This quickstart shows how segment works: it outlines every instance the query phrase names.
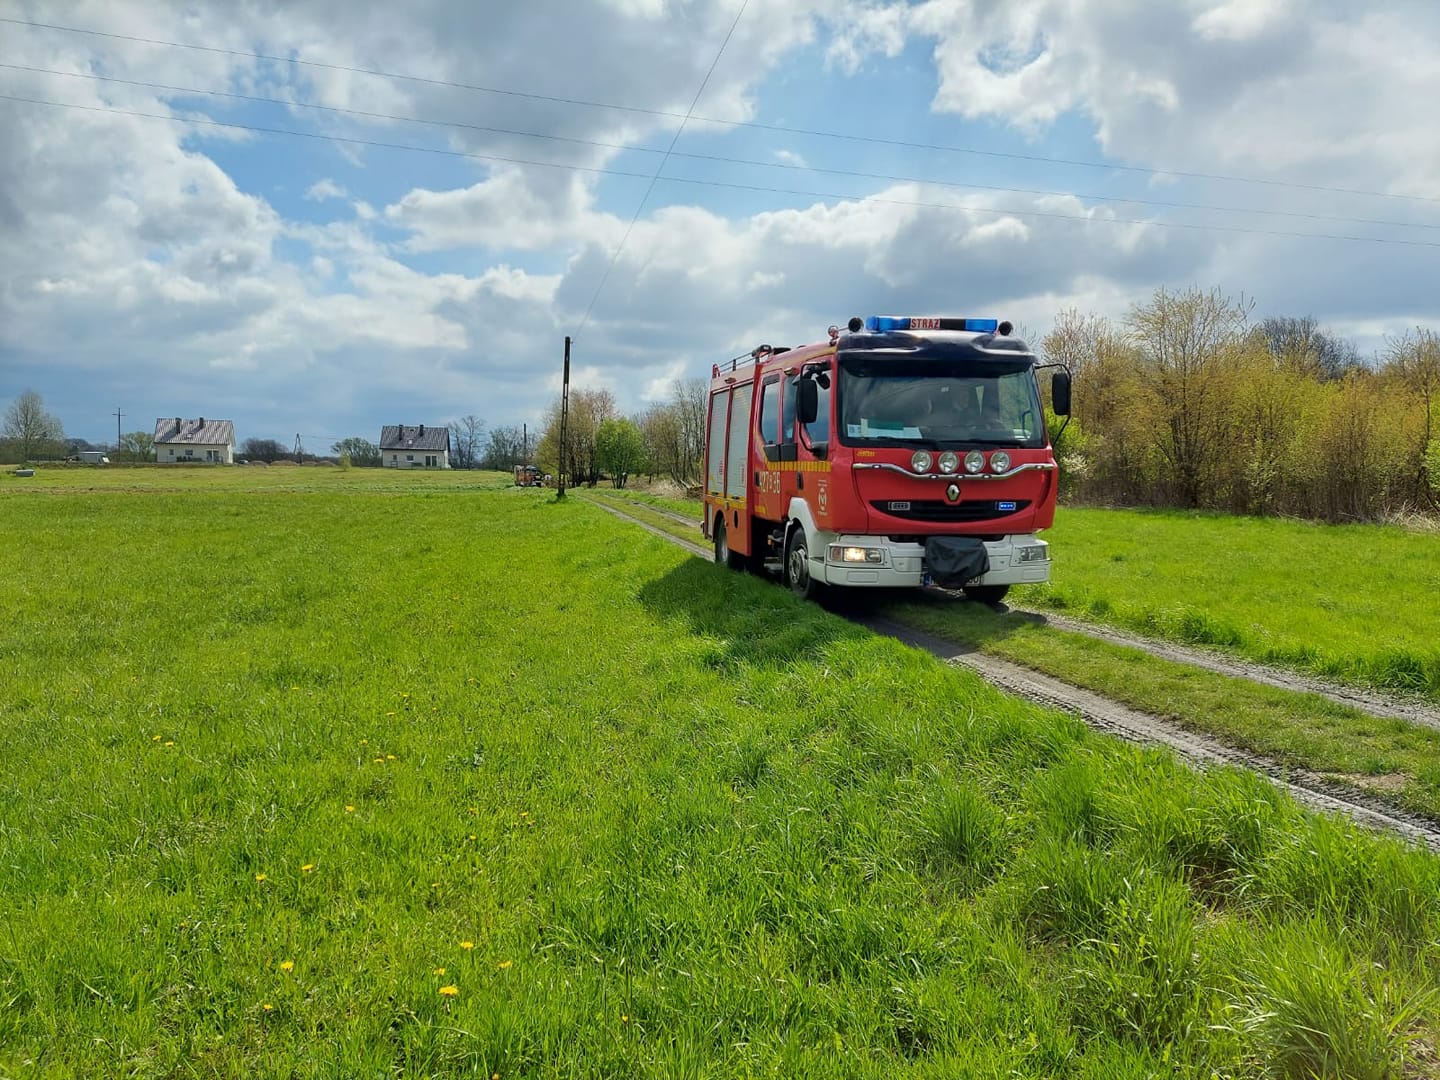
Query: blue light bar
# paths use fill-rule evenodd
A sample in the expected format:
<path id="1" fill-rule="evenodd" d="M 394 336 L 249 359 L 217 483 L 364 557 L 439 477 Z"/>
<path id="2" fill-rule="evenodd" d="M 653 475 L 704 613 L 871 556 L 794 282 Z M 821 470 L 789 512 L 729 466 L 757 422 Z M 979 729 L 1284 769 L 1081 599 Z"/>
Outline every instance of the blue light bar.
<path id="1" fill-rule="evenodd" d="M 996 333 L 999 320 L 980 318 L 918 317 L 872 316 L 865 320 L 865 328 L 872 332 L 940 330 L 955 330 L 982 333 Z"/>

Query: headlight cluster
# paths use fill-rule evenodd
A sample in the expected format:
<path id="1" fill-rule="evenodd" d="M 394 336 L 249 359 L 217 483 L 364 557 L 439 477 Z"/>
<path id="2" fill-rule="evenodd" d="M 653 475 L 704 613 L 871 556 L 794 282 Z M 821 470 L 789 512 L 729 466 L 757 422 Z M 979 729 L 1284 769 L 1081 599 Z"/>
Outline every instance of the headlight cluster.
<path id="1" fill-rule="evenodd" d="M 936 458 L 928 451 L 918 450 L 913 453 L 910 462 L 913 472 L 927 475 L 933 466 L 937 466 L 940 473 L 946 475 L 955 475 L 963 467 L 965 473 L 976 475 L 986 471 L 987 461 L 985 453 L 979 450 L 972 450 L 965 454 L 963 461 L 954 451 L 945 451 Z M 989 455 L 989 471 L 996 474 L 1004 473 L 1010 470 L 1012 462 L 1011 457 L 1006 451 L 998 450 Z"/>
<path id="2" fill-rule="evenodd" d="M 1029 545 L 1017 548 L 1017 562 L 1022 563 L 1045 561 L 1048 557 L 1048 543 L 1040 541 Z"/>
<path id="3" fill-rule="evenodd" d="M 846 545 L 835 544 L 828 547 L 828 560 L 837 563 L 858 563 L 879 564 L 884 562 L 883 549 Z"/>

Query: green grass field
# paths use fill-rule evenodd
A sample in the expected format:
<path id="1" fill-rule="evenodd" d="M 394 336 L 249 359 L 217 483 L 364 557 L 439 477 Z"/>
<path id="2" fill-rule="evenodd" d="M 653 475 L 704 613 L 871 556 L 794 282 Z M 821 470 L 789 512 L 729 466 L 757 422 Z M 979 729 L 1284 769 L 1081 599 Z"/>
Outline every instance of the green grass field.
<path id="1" fill-rule="evenodd" d="M 875 613 L 1056 677 L 1263 756 L 1287 768 L 1323 774 L 1331 783 L 1360 790 L 1370 797 L 1440 821 L 1440 732 L 1401 720 L 1376 717 L 1315 694 L 1280 689 L 1156 657 L 1147 652 L 1050 625 L 1038 625 L 1026 616 L 930 594 L 900 592 L 879 595 L 857 592 L 832 596 L 830 606 L 856 612 Z M 692 527 L 646 512 L 655 503 L 639 503 L 624 493 L 586 492 L 585 497 L 635 512 L 672 535 L 696 541 Z"/>
<path id="2" fill-rule="evenodd" d="M 1298 809 L 1262 780 L 1227 770 L 1204 776 L 993 692 L 968 674 L 857 628 L 756 579 L 718 570 L 586 504 L 472 475 L 240 469 L 75 472 L 0 483 L 5 572 L 0 589 L 0 726 L 11 749 L 0 799 L 0 1076 L 1019 1076 L 1422 1076 L 1437 1066 L 1440 859 Z"/>
<path id="3" fill-rule="evenodd" d="M 1440 699 L 1440 536 L 1388 526 L 1329 526 L 1302 522 L 1197 513 L 1062 509 L 1048 535 L 1056 557 L 1052 585 L 1016 591 L 1021 601 L 1183 641 L 1222 647 L 1251 658 L 1363 684 L 1418 691 Z"/>
<path id="4" fill-rule="evenodd" d="M 1062 612 L 1172 640 L 1217 647 L 1256 660 L 1367 686 L 1413 691 L 1440 700 L 1440 537 L 1391 526 L 1331 526 L 1295 521 L 1176 511 L 1099 510 L 1067 507 L 1058 510 L 1055 527 L 1044 535 L 1054 546 L 1053 580 L 1049 585 L 1017 587 L 1010 596 L 1017 603 Z M 625 491 L 625 497 L 676 511 L 698 510 L 700 502 L 654 499 Z"/>

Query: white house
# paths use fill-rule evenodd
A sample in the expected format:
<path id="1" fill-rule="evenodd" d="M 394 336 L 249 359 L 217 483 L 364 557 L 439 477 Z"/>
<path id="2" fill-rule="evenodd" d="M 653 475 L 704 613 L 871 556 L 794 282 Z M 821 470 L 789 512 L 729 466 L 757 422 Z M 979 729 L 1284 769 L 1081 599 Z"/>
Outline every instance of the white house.
<path id="1" fill-rule="evenodd" d="M 202 417 L 197 420 L 169 417 L 157 419 L 154 436 L 155 459 L 159 464 L 191 461 L 234 464 L 234 424 L 228 420 L 207 420 Z"/>
<path id="2" fill-rule="evenodd" d="M 384 468 L 413 468 L 448 469 L 450 449 L 449 430 L 443 426 L 439 427 L 423 425 L 410 426 L 402 425 L 383 425 L 379 444 Z"/>

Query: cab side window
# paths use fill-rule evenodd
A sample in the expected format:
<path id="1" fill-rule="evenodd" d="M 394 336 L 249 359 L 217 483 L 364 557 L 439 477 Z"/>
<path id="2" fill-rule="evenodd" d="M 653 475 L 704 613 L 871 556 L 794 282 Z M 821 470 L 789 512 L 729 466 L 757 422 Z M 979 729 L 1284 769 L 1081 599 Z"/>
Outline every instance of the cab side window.
<path id="1" fill-rule="evenodd" d="M 797 378 L 792 377 L 782 382 L 783 392 L 779 443 L 780 445 L 780 459 L 786 461 L 796 461 L 796 439 L 795 435 L 796 405 L 796 390 Z"/>
<path id="2" fill-rule="evenodd" d="M 777 460 L 778 454 L 780 415 L 780 395 L 781 389 L 779 375 L 768 378 L 763 384 L 761 408 L 759 422 L 761 439 L 766 449 L 766 455 L 769 460 Z"/>
<path id="3" fill-rule="evenodd" d="M 830 436 L 830 415 L 832 399 L 831 377 L 826 376 L 817 380 L 817 403 L 816 420 L 806 426 L 806 432 L 811 444 L 828 443 Z"/>

